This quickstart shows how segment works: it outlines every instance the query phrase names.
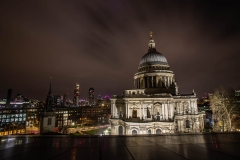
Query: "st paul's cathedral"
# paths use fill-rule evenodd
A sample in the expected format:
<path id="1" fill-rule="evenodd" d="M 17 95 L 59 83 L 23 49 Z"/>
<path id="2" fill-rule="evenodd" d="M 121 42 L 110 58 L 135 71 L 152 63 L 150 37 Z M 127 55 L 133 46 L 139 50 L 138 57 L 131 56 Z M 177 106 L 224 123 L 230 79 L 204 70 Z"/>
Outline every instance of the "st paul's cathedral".
<path id="1" fill-rule="evenodd" d="M 110 120 L 111 126 L 111 135 L 125 135 L 148 134 L 177 133 L 194 133 L 201 132 L 204 126 L 203 119 L 203 115 L 198 113 L 196 93 L 194 91 L 189 94 L 180 94 L 178 90 L 178 86 L 175 80 L 175 76 L 168 63 L 166 58 L 156 50 L 154 41 L 152 36 L 152 32 L 150 32 L 149 48 L 147 53 L 141 58 L 138 68 L 138 72 L 134 76 L 134 89 L 124 91 L 122 95 L 113 95 L 111 99 L 111 114 L 112 116 Z"/>

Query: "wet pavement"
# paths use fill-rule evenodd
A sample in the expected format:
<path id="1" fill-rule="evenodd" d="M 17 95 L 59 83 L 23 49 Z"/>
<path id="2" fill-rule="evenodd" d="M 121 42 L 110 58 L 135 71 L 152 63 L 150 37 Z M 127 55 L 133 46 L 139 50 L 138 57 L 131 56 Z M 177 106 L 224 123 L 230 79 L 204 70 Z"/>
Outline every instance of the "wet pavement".
<path id="1" fill-rule="evenodd" d="M 0 159 L 16 160 L 27 159 L 40 160 L 51 159 L 58 160 L 62 159 L 67 160 L 76 160 L 80 159 L 83 160 L 87 159 L 120 160 L 134 159 L 139 160 L 146 160 L 165 159 L 169 160 L 188 159 L 200 160 L 211 159 L 240 159 L 240 133 L 230 133 L 222 134 L 208 134 L 188 135 L 184 134 L 180 135 L 169 135 L 121 136 L 83 137 L 65 136 L 10 136 L 1 138 L 0 149 Z"/>

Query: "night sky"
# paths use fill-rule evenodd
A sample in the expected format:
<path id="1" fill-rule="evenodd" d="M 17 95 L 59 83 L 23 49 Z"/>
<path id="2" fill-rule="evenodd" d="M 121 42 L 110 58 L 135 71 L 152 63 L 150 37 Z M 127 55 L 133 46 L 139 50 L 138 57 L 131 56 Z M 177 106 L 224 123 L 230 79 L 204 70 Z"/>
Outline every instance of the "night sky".
<path id="1" fill-rule="evenodd" d="M 14 1 L 2 0 L 0 4 L 0 76 L 0 98 L 6 98 L 8 88 L 13 89 L 13 96 L 19 93 L 31 98 L 42 100 L 46 98 L 49 87 L 49 77 L 53 77 L 52 92 L 56 95 L 62 95 L 68 91 L 70 100 L 73 98 L 73 91 L 76 83 L 80 83 L 80 99 L 87 98 L 89 88 L 93 86 L 96 95 L 106 95 L 121 94 L 124 90 L 133 88 L 133 77 L 137 70 L 140 59 L 148 50 L 149 32 L 152 31 L 157 51 L 163 54 L 167 59 L 171 69 L 175 74 L 180 93 L 191 93 L 193 88 L 197 93 L 198 98 L 206 92 L 211 92 L 220 85 L 227 87 L 236 88 L 240 86 L 240 14 L 239 5 L 227 1 L 211 3 L 202 1 L 177 1 L 173 3 L 169 0 L 164 1 L 116 0 L 83 1 L 79 0 L 73 1 L 18 0 Z"/>

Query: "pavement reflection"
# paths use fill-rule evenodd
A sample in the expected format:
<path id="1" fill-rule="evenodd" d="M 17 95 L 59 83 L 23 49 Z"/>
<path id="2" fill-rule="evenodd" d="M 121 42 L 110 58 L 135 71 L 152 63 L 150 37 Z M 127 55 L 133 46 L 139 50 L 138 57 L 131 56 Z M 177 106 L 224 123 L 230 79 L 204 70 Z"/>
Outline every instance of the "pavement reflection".
<path id="1" fill-rule="evenodd" d="M 218 134 L 201 134 L 193 135 L 189 134 L 175 135 L 152 135 L 130 136 L 81 136 L 83 137 L 67 136 L 12 136 L 2 137 L 0 143 L 0 159 L 9 159 L 13 160 L 15 159 L 19 160 L 24 159 L 60 159 L 69 159 L 73 160 L 82 159 L 142 159 L 152 159 L 150 160 L 159 159 L 226 159 L 240 159 L 240 133 L 228 133 L 222 134 Z"/>

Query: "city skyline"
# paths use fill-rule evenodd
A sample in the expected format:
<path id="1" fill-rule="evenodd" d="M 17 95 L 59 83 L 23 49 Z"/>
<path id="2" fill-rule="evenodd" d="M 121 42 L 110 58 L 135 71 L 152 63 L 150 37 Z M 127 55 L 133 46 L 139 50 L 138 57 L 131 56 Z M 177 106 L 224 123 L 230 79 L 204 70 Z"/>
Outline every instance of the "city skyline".
<path id="1" fill-rule="evenodd" d="M 129 2 L 121 1 L 103 1 L 95 3 L 78 1 L 72 3 L 56 2 L 26 1 L 13 3 L 6 1 L 0 7 L 2 36 L 0 37 L 2 62 L 0 64 L 2 77 L 0 81 L 0 98 L 5 98 L 10 87 L 13 91 L 13 96 L 20 93 L 30 98 L 44 100 L 47 95 L 49 84 L 49 77 L 53 77 L 52 90 L 54 95 L 62 95 L 68 92 L 69 98 L 72 99 L 76 82 L 80 85 L 80 99 L 88 98 L 88 88 L 94 87 L 97 96 L 121 94 L 123 89 L 134 89 L 133 77 L 137 70 L 139 61 L 148 49 L 149 31 L 152 31 L 157 51 L 163 54 L 167 59 L 171 69 L 177 75 L 176 80 L 179 86 L 179 93 L 188 93 L 195 89 L 198 98 L 211 91 L 220 85 L 234 89 L 240 86 L 238 68 L 240 34 L 240 22 L 239 18 L 240 12 L 235 4 L 202 2 L 176 3 L 152 1 L 144 2 L 133 1 Z"/>

